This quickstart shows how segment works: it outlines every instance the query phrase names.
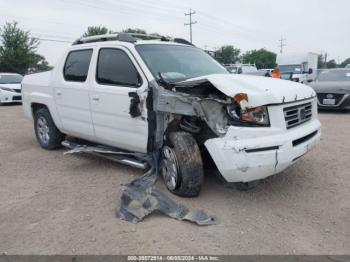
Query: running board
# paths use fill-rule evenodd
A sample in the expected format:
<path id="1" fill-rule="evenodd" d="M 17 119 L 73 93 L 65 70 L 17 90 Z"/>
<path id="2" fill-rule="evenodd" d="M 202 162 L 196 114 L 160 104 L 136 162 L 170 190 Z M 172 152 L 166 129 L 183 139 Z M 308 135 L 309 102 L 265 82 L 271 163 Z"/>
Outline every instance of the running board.
<path id="1" fill-rule="evenodd" d="M 71 150 L 64 153 L 65 154 L 81 153 L 85 153 L 93 155 L 107 159 L 112 161 L 130 166 L 141 169 L 145 169 L 148 167 L 147 163 L 139 160 L 136 157 L 137 154 L 128 152 L 117 151 L 113 148 L 108 147 L 100 145 L 88 145 L 80 144 L 66 140 L 61 143 L 61 145 Z"/>

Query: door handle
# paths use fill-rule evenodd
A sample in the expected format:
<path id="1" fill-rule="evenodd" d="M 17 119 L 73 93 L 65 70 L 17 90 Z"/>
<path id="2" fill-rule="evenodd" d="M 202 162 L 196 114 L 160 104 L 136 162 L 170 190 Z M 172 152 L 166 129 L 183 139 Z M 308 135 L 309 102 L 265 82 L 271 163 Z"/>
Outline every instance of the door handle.
<path id="1" fill-rule="evenodd" d="M 100 98 L 99 96 L 95 95 L 93 97 L 92 95 L 92 100 L 95 102 L 99 102 Z"/>
<path id="2" fill-rule="evenodd" d="M 56 94 L 57 96 L 61 96 L 62 94 L 63 93 L 59 90 L 56 90 Z"/>

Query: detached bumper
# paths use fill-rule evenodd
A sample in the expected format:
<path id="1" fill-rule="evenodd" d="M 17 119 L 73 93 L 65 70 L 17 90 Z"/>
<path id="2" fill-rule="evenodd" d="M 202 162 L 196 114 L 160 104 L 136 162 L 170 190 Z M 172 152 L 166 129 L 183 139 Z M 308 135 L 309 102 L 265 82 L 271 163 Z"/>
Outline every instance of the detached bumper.
<path id="1" fill-rule="evenodd" d="M 278 128 L 262 128 L 230 127 L 225 137 L 210 139 L 204 143 L 207 148 L 218 169 L 223 177 L 227 182 L 247 182 L 255 180 L 262 179 L 280 172 L 285 169 L 306 153 L 319 141 L 321 134 L 320 124 L 319 119 L 315 118 L 310 121 L 297 127 L 286 130 L 282 130 Z"/>
<path id="2" fill-rule="evenodd" d="M 22 102 L 22 97 L 21 93 L 13 92 L 2 90 L 0 90 L 0 103 L 9 103 Z"/>

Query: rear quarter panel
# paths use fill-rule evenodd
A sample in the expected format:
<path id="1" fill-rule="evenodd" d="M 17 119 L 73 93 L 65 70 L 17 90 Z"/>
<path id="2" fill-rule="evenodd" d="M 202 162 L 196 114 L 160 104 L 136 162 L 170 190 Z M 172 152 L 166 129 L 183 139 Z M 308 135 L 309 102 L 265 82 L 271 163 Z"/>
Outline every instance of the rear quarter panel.
<path id="1" fill-rule="evenodd" d="M 54 122 L 59 129 L 62 127 L 55 105 L 53 90 L 52 84 L 54 76 L 54 70 L 45 72 L 27 75 L 23 78 L 22 83 L 22 101 L 24 114 L 29 118 L 33 120 L 32 108 L 32 104 L 36 103 L 45 105 L 49 110 Z"/>

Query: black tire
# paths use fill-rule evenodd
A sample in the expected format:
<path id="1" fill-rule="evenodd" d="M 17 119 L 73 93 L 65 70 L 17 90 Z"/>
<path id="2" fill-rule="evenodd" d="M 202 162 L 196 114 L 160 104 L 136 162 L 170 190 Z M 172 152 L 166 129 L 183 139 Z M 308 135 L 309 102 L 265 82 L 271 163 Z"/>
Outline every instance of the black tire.
<path id="1" fill-rule="evenodd" d="M 177 176 L 178 177 L 176 185 L 174 188 L 169 187 L 164 176 L 164 161 L 161 162 L 163 166 L 162 167 L 163 176 L 168 190 L 177 195 L 184 197 L 195 197 L 199 195 L 203 181 L 203 164 L 201 154 L 197 143 L 191 134 L 184 132 L 174 132 L 169 135 L 169 139 L 168 144 L 163 148 L 163 152 L 165 147 L 171 148 L 175 154 L 176 158 Z M 163 161 L 165 156 L 162 154 Z"/>
<path id="2" fill-rule="evenodd" d="M 48 150 L 53 150 L 58 148 L 61 147 L 61 142 L 65 139 L 65 135 L 60 132 L 57 128 L 53 121 L 49 111 L 47 108 L 41 108 L 34 112 L 34 128 L 37 140 L 41 147 Z M 44 120 L 48 129 L 47 131 L 48 137 L 47 135 L 45 140 L 44 138 L 40 128 L 40 122 L 41 124 Z"/>
<path id="3" fill-rule="evenodd" d="M 245 182 L 241 182 L 235 183 L 235 187 L 240 191 L 247 191 L 253 189 L 258 186 L 258 185 L 260 182 L 260 180 L 253 180 L 255 181 Z"/>

